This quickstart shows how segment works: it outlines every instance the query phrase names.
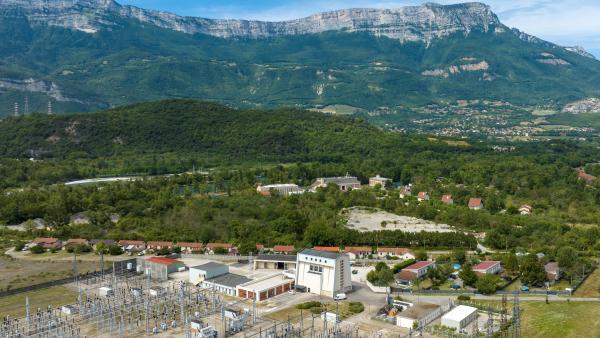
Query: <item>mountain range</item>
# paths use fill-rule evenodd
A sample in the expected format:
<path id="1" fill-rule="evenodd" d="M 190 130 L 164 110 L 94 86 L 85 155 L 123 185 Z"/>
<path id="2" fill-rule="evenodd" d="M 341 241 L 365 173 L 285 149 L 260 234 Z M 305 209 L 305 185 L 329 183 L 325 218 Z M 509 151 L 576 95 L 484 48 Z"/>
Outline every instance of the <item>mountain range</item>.
<path id="1" fill-rule="evenodd" d="M 190 98 L 216 101 L 237 107 L 294 106 L 311 108 L 332 105 L 344 105 L 364 110 L 453 103 L 459 100 L 476 100 L 501 101 L 519 105 L 563 106 L 568 103 L 600 96 L 600 63 L 581 48 L 559 46 L 503 25 L 487 4 L 469 3 L 444 6 L 432 3 L 395 9 L 349 9 L 323 13 L 292 21 L 270 22 L 239 20 L 218 20 L 190 17 L 120 5 L 112 0 L 3 0 L 0 4 L 0 34 L 5 38 L 0 48 L 0 115 L 47 110 L 49 100 L 53 111 L 90 111 L 128 103 L 169 98 Z"/>

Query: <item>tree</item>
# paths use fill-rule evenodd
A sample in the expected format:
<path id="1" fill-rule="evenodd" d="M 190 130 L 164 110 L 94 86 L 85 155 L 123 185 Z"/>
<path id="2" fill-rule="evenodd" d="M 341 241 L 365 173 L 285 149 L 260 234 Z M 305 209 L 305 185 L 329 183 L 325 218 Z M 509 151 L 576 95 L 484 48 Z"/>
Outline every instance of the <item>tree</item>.
<path id="1" fill-rule="evenodd" d="M 216 247 L 213 251 L 215 255 L 225 255 L 229 253 L 228 249 L 221 247 Z"/>
<path id="2" fill-rule="evenodd" d="M 489 275 L 487 274 L 477 280 L 476 285 L 477 290 L 483 294 L 494 294 L 497 289 L 498 283 L 500 282 L 500 278 L 498 276 L 494 275 Z"/>
<path id="3" fill-rule="evenodd" d="M 466 257 L 466 252 L 465 250 L 461 248 L 457 248 L 452 251 L 452 256 L 455 261 L 462 265 L 463 264 L 465 263 L 467 256 Z"/>
<path id="4" fill-rule="evenodd" d="M 574 248 L 566 246 L 568 247 L 563 247 L 558 250 L 556 258 L 559 266 L 563 271 L 567 272 L 567 274 L 571 275 L 576 264 L 578 257 L 578 252 Z"/>
<path id="5" fill-rule="evenodd" d="M 461 271 L 458 276 L 462 279 L 464 284 L 470 286 L 475 286 L 475 285 L 477 281 L 477 276 L 473 270 L 471 265 L 467 265 L 463 266 Z"/>
<path id="6" fill-rule="evenodd" d="M 388 286 L 394 280 L 394 276 L 392 271 L 384 262 L 380 262 L 376 265 L 375 270 L 370 271 L 367 275 L 367 280 L 371 283 L 377 286 Z"/>
<path id="7" fill-rule="evenodd" d="M 96 253 L 100 254 L 101 253 L 108 253 L 108 249 L 103 241 L 98 241 L 96 244 Z"/>
<path id="8" fill-rule="evenodd" d="M 110 255 L 117 256 L 123 254 L 123 251 L 121 247 L 117 245 L 111 245 L 108 247 L 108 251 Z"/>
<path id="9" fill-rule="evenodd" d="M 428 257 L 427 252 L 423 249 L 419 249 L 414 252 L 415 256 L 415 259 L 418 261 L 424 261 L 428 259 Z"/>
<path id="10" fill-rule="evenodd" d="M 521 281 L 524 285 L 537 286 L 542 285 L 546 278 L 546 273 L 544 267 L 537 257 L 537 256 L 533 254 L 529 254 L 524 258 L 520 269 L 521 271 Z"/>
<path id="11" fill-rule="evenodd" d="M 505 270 L 512 274 L 516 274 L 519 270 L 518 258 L 517 257 L 515 253 L 512 252 L 505 255 L 504 255 L 503 259 L 503 263 Z"/>

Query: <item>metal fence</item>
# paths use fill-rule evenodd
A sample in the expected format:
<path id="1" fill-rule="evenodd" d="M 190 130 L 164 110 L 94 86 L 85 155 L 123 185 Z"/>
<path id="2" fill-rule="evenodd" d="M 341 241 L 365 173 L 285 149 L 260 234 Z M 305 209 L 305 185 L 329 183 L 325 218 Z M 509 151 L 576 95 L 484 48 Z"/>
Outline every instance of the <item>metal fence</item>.
<path id="1" fill-rule="evenodd" d="M 0 298 L 22 293 L 33 291 L 46 288 L 68 284 L 74 282 L 75 278 L 73 276 L 65 278 L 46 282 L 23 287 L 19 288 L 11 289 L 0 291 Z M 112 268 L 109 267 L 103 271 L 98 271 L 90 272 L 83 274 L 79 275 L 78 280 L 83 282 L 84 281 L 95 277 L 103 273 L 108 274 L 112 273 Z"/>
<path id="2" fill-rule="evenodd" d="M 419 290 L 407 289 L 392 287 L 391 290 L 392 293 L 399 293 L 422 294 L 478 294 L 483 294 L 477 290 Z M 498 291 L 494 294 L 501 295 L 513 295 L 517 294 L 522 295 L 551 295 L 570 296 L 572 293 L 565 291 L 515 291 Z"/>

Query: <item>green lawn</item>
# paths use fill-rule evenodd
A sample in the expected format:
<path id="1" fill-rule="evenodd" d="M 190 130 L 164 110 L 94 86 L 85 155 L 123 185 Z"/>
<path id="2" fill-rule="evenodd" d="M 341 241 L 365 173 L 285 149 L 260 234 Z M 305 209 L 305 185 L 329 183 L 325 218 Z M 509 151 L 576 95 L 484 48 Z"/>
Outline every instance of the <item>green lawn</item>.
<path id="1" fill-rule="evenodd" d="M 550 338 L 554 337 L 559 338 L 600 337 L 600 302 L 565 302 L 561 301 L 548 304 L 544 302 L 522 302 L 523 312 L 521 323 L 523 337 L 533 338 L 538 337 Z"/>
<path id="2" fill-rule="evenodd" d="M 12 317 L 23 317 L 25 314 L 25 302 L 26 296 L 28 296 L 31 310 L 34 311 L 38 308 L 46 309 L 48 305 L 56 307 L 66 304 L 72 303 L 76 301 L 77 293 L 69 288 L 62 286 L 47 288 L 26 293 L 0 298 L 0 318 L 8 315 Z"/>

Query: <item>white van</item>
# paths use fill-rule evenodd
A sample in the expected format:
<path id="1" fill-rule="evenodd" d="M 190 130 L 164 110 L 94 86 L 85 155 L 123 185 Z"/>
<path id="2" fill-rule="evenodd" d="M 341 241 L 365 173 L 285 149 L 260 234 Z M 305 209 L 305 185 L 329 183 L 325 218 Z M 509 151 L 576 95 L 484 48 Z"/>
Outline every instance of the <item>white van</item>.
<path id="1" fill-rule="evenodd" d="M 347 295 L 344 293 L 339 293 L 337 294 L 332 298 L 336 301 L 344 300 L 347 299 Z"/>

